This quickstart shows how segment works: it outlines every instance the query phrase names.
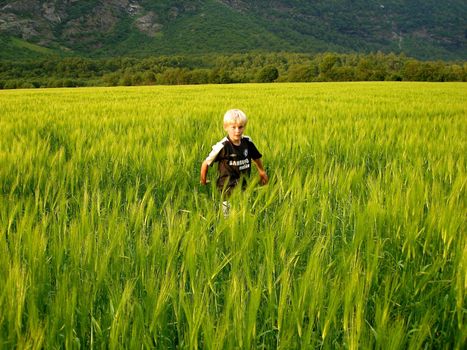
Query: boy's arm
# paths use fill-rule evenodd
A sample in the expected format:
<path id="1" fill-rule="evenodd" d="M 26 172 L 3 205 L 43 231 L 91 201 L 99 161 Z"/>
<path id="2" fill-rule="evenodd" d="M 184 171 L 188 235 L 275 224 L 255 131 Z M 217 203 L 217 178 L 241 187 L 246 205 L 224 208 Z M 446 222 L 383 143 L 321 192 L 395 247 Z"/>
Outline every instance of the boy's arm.
<path id="1" fill-rule="evenodd" d="M 207 175 L 209 166 L 206 161 L 203 161 L 202 166 L 201 164 L 200 178 L 200 182 L 202 185 L 206 185 L 207 183 Z"/>
<path id="2" fill-rule="evenodd" d="M 224 140 L 228 140 L 225 138 L 212 147 L 212 151 L 210 152 L 208 156 L 203 162 L 201 166 L 200 177 L 200 184 L 205 185 L 210 182 L 207 179 L 208 169 L 211 164 L 216 161 L 218 155 L 222 150 L 224 146 Z"/>
<path id="3" fill-rule="evenodd" d="M 258 170 L 260 178 L 260 182 L 263 186 L 264 185 L 268 183 L 268 177 L 262 163 L 261 158 L 257 158 L 259 159 L 253 159 L 253 161 L 255 164 Z"/>

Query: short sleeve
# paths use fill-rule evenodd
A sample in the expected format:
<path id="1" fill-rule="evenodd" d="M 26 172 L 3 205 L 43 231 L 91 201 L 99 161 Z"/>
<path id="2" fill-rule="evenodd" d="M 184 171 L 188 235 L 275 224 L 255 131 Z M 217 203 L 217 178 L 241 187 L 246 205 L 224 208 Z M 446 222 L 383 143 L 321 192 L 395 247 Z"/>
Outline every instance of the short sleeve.
<path id="1" fill-rule="evenodd" d="M 250 138 L 249 141 L 249 153 L 252 159 L 258 159 L 262 157 L 262 155 L 258 150 L 256 146 Z"/>
<path id="2" fill-rule="evenodd" d="M 208 165 L 211 166 L 216 160 L 219 154 L 222 150 L 224 148 L 224 144 L 221 142 L 219 142 L 213 146 L 211 151 L 205 160 Z"/>

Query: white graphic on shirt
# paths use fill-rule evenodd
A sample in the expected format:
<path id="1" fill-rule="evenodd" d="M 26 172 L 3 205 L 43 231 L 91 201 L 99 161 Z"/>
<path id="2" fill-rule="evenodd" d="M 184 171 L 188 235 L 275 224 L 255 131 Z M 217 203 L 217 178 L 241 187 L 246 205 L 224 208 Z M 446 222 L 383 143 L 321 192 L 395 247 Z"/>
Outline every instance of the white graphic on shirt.
<path id="1" fill-rule="evenodd" d="M 239 168 L 239 170 L 244 170 L 249 168 L 250 166 L 250 164 L 249 159 L 246 159 L 242 160 L 237 160 L 239 161 L 232 160 L 227 163 L 231 166 L 238 166 Z"/>

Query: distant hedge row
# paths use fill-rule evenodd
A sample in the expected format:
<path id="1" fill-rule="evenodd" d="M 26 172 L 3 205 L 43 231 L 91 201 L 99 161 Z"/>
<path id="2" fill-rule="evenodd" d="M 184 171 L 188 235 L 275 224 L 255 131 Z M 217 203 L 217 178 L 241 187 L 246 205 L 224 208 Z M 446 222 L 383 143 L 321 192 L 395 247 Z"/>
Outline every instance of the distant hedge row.
<path id="1" fill-rule="evenodd" d="M 378 53 L 367 54 L 348 54 L 326 53 L 315 55 L 284 53 L 258 53 L 223 55 L 189 56 L 165 56 L 140 59 L 132 58 L 91 59 L 75 57 L 71 58 L 50 58 L 39 61 L 0 61 L 0 89 L 59 87 L 96 86 L 165 85 L 270 82 L 365 81 L 431 81 L 435 82 L 450 81 L 467 81 L 467 62 L 421 61 L 402 55 Z"/>

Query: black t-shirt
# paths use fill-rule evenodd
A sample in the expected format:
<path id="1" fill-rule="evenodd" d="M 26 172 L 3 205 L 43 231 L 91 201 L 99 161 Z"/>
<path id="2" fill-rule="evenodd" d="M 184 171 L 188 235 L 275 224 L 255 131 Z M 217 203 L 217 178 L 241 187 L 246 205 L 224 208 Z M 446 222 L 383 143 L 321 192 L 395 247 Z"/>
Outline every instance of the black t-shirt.
<path id="1" fill-rule="evenodd" d="M 262 156 L 249 136 L 242 136 L 241 141 L 239 146 L 234 145 L 227 136 L 213 146 L 212 151 L 206 159 L 208 165 L 212 165 L 214 162 L 218 162 L 218 170 L 219 176 L 217 182 L 217 186 L 221 191 L 224 190 L 230 191 L 242 180 L 242 186 L 246 186 L 246 181 L 245 177 L 249 176 L 251 172 L 251 166 L 252 160 L 261 158 Z"/>

